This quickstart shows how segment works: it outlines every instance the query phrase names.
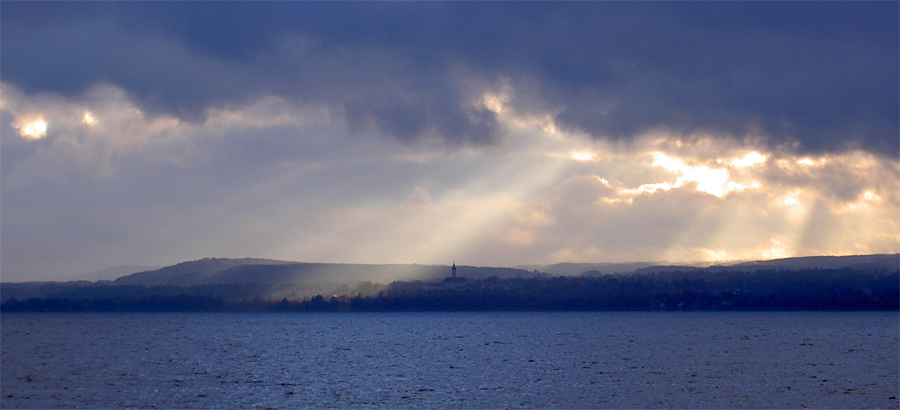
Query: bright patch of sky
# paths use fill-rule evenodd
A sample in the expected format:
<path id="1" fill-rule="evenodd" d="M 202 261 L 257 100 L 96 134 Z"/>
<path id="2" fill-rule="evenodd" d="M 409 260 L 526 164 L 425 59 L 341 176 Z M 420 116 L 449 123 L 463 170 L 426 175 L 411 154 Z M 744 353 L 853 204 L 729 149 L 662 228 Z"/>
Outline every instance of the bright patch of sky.
<path id="1" fill-rule="evenodd" d="M 18 121 L 13 126 L 18 128 L 18 132 L 20 136 L 26 139 L 30 139 L 35 140 L 43 138 L 47 133 L 47 122 L 41 119 L 34 120 L 28 120 Z"/>
<path id="2" fill-rule="evenodd" d="M 89 111 L 84 111 L 83 115 L 82 116 L 82 123 L 89 126 L 92 126 L 97 124 L 97 120 L 95 116 Z"/>

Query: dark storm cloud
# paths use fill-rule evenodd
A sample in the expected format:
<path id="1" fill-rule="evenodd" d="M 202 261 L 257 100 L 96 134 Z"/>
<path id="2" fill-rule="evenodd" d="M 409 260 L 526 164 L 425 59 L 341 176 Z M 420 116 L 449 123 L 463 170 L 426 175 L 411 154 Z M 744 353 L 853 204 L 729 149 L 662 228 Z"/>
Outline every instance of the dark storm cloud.
<path id="1" fill-rule="evenodd" d="M 510 105 L 522 112 L 555 112 L 558 126 L 587 132 L 596 137 L 627 138 L 657 127 L 679 132 L 712 131 L 737 135 L 760 132 L 771 137 L 771 144 L 799 142 L 801 151 L 825 152 L 856 148 L 894 156 L 898 151 L 898 65 L 898 6 L 897 2 L 633 3 L 255 3 L 21 3 L 4 3 L 2 17 L 2 79 L 29 92 L 53 92 L 75 97 L 95 83 L 110 83 L 121 87 L 148 112 L 173 114 L 189 120 L 202 119 L 206 108 L 237 105 L 272 93 L 300 104 L 325 105 L 344 117 L 351 127 L 376 129 L 404 140 L 434 136 L 457 142 L 489 143 L 495 139 L 497 120 L 492 112 L 471 105 L 479 83 L 487 88 L 509 80 L 513 94 Z"/>

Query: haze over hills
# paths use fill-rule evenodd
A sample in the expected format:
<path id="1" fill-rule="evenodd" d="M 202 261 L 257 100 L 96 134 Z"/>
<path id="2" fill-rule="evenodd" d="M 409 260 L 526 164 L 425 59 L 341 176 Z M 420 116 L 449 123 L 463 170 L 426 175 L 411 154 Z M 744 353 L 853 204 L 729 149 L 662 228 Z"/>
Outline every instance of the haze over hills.
<path id="1" fill-rule="evenodd" d="M 812 269 L 841 269 L 845 268 L 860 269 L 876 269 L 895 270 L 900 269 L 900 254 L 877 254 L 873 255 L 827 256 L 817 256 L 784 258 L 778 259 L 737 262 L 729 264 L 716 264 L 708 266 L 688 265 L 660 265 L 650 266 L 635 270 L 634 273 L 647 273 L 702 270 L 710 271 L 751 272 L 759 270 L 789 270 Z"/>
<path id="2" fill-rule="evenodd" d="M 396 264 L 350 264 L 293 262 L 263 259 L 239 259 L 207 258 L 201 260 L 186 262 L 160 269 L 136 273 L 116 279 L 113 284 L 120 285 L 167 286 L 188 286 L 243 283 L 293 284 L 333 284 L 364 281 L 375 282 L 389 282 L 399 280 L 439 280 L 450 275 L 450 266 L 440 265 Z M 534 273 L 514 268 L 490 267 L 476 267 L 459 265 L 458 270 L 459 275 L 474 278 L 483 278 L 494 276 L 505 278 L 520 276 L 533 276 Z"/>
<path id="3" fill-rule="evenodd" d="M 138 272 L 153 270 L 161 268 L 160 266 L 138 265 L 127 265 L 108 268 L 100 271 L 78 274 L 70 278 L 70 280 L 77 281 L 93 281 L 114 280 L 118 278 Z"/>
<path id="4" fill-rule="evenodd" d="M 206 258 L 124 276 L 112 281 L 117 285 L 172 286 L 191 286 L 221 284 L 256 283 L 302 285 L 315 288 L 332 287 L 359 282 L 382 282 L 419 280 L 430 281 L 439 280 L 449 275 L 451 267 L 445 265 L 305 263 L 265 259 L 246 258 L 242 259 Z M 501 278 L 531 277 L 539 273 L 560 276 L 572 276 L 610 274 L 649 273 L 679 270 L 720 270 L 753 272 L 757 270 L 784 269 L 837 269 L 844 268 L 892 270 L 900 268 L 900 254 L 888 255 L 825 256 L 803 257 L 756 261 L 712 266 L 708 263 L 675 266 L 649 262 L 617 263 L 565 263 L 550 265 L 526 265 L 513 268 L 458 266 L 458 275 L 476 279 L 481 279 L 494 276 Z"/>
<path id="5" fill-rule="evenodd" d="M 765 269 L 838 269 L 845 268 L 868 269 L 900 269 L 900 254 L 876 254 L 874 255 L 826 256 L 794 257 L 769 260 L 722 262 L 697 262 L 674 265 L 663 262 L 600 263 L 562 263 L 550 265 L 523 265 L 517 267 L 529 270 L 535 270 L 553 275 L 574 276 L 585 275 L 668 272 L 676 270 L 684 271 L 705 269 L 714 270 L 744 271 L 748 272 Z"/>
<path id="6" fill-rule="evenodd" d="M 830 256 L 821 256 L 786 258 L 762 261 L 745 262 L 734 265 L 730 267 L 745 270 L 768 269 L 839 269 L 843 268 L 874 269 L 882 268 L 889 269 L 896 269 L 900 268 L 900 254 L 878 254 L 872 255 Z"/>
<path id="7" fill-rule="evenodd" d="M 189 286 L 242 283 L 295 284 L 335 284 L 365 281 L 378 282 L 421 280 L 439 280 L 449 275 L 450 265 L 312 263 L 256 258 L 205 258 L 159 268 L 143 266 L 128 266 L 111 268 L 91 274 L 83 274 L 73 279 L 80 281 L 111 281 L 113 285 L 165 286 Z M 478 267 L 458 265 L 458 275 L 480 280 L 494 275 L 500 278 L 529 277 L 539 274 L 558 276 L 592 276 L 610 274 L 646 273 L 701 270 L 754 271 L 768 269 L 836 269 L 844 268 L 900 270 L 900 254 L 878 254 L 872 255 L 795 257 L 778 259 L 724 263 L 701 262 L 673 265 L 662 262 L 600 263 L 561 263 L 549 265 L 521 265 L 513 267 Z"/>
<path id="8" fill-rule="evenodd" d="M 124 294 L 129 296 L 157 294 L 169 295 L 185 292 L 195 295 L 230 298 L 257 298 L 278 299 L 285 297 L 293 299 L 318 295 L 347 294 L 369 294 L 376 293 L 395 281 L 415 281 L 438 282 L 451 275 L 451 267 L 444 265 L 388 264 L 381 265 L 367 264 L 306 263 L 256 258 L 231 259 L 227 258 L 205 258 L 123 276 L 111 281 L 30 282 L 12 283 L 4 282 L 1 300 L 5 301 L 12 297 L 23 299 L 34 297 L 81 297 L 88 295 Z M 458 265 L 458 275 L 474 280 L 495 277 L 501 278 L 534 277 L 538 273 L 514 268 L 492 267 L 478 267 Z"/>
<path id="9" fill-rule="evenodd" d="M 664 262 L 633 262 L 629 263 L 561 263 L 549 265 L 525 265 L 517 266 L 517 268 L 547 273 L 552 275 L 571 276 L 577 276 L 585 274 L 604 274 L 631 273 L 639 269 L 661 264 Z"/>
<path id="10" fill-rule="evenodd" d="M 6 311 L 65 311 L 244 310 L 318 310 L 351 309 L 349 303 L 362 310 L 521 309 L 525 310 L 588 309 L 718 309 L 894 309 L 898 304 L 897 276 L 900 272 L 900 254 L 836 257 L 824 256 L 735 263 L 730 266 L 650 266 L 646 263 L 616 264 L 561 264 L 520 268 L 456 266 L 459 279 L 449 280 L 451 268 L 447 265 L 306 263 L 254 258 L 235 259 L 208 258 L 122 276 L 114 280 L 91 281 L 0 283 L 0 303 Z"/>

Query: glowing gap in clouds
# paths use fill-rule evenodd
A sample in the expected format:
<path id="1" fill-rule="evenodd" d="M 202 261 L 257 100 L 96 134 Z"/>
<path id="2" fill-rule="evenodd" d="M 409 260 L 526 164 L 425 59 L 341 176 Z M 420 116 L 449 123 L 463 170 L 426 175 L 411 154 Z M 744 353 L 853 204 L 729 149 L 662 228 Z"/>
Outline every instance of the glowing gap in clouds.
<path id="1" fill-rule="evenodd" d="M 766 162 L 767 158 L 766 156 L 754 151 L 749 153 L 742 157 L 731 160 L 730 164 L 738 168 L 744 168 L 764 163 Z"/>
<path id="2" fill-rule="evenodd" d="M 26 139 L 30 139 L 35 140 L 43 138 L 47 133 L 48 126 L 47 122 L 42 119 L 37 119 L 37 120 L 27 123 L 20 127 L 19 128 L 19 132 L 22 137 Z"/>
<path id="3" fill-rule="evenodd" d="M 661 183 L 643 184 L 637 188 L 624 188 L 620 190 L 621 193 L 627 195 L 635 195 L 645 193 L 654 193 L 659 190 L 667 191 L 672 189 L 674 187 L 666 181 Z"/>
<path id="4" fill-rule="evenodd" d="M 581 161 L 589 161 L 593 159 L 594 159 L 594 154 L 587 152 L 579 151 L 581 152 L 573 152 L 572 151 L 571 156 L 574 160 Z"/>
<path id="5" fill-rule="evenodd" d="M 81 122 L 86 125 L 91 126 L 95 125 L 97 124 L 97 120 L 95 116 L 89 111 L 84 111 Z"/>
<path id="6" fill-rule="evenodd" d="M 670 171 L 681 174 L 670 188 L 678 188 L 690 182 L 696 182 L 698 191 L 704 192 L 720 198 L 729 192 L 759 187 L 757 183 L 745 185 L 730 180 L 729 172 L 725 169 L 714 169 L 705 165 L 695 166 L 688 165 L 681 159 L 671 157 L 659 152 L 653 153 L 654 159 L 652 165 L 664 168 Z M 766 161 L 762 154 L 757 157 L 751 154 L 737 160 L 743 167 Z M 657 188 L 665 189 L 662 185 Z"/>

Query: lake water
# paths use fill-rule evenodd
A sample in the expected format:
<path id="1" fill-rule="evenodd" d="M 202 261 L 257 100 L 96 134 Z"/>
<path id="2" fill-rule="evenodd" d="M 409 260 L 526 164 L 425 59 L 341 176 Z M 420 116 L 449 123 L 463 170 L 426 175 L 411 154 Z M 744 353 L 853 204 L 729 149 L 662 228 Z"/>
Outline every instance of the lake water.
<path id="1" fill-rule="evenodd" d="M 90 407 L 95 408 L 483 408 L 522 407 L 555 408 L 804 408 L 899 408 L 900 386 L 900 316 L 897 312 L 809 313 L 744 312 L 740 313 L 536 313 L 401 313 L 237 314 L 223 313 L 3 314 L 0 320 L 2 361 L 0 365 L 0 408 Z"/>

